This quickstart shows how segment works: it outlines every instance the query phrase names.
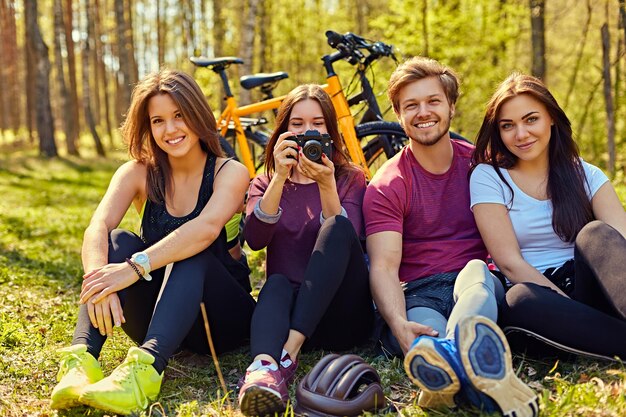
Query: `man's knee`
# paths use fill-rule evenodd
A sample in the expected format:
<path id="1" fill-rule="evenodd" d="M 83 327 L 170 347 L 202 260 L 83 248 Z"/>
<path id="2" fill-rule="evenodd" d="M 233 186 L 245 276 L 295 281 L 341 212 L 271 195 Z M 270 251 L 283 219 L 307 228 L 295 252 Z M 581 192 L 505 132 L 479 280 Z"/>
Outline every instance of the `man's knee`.
<path id="1" fill-rule="evenodd" d="M 455 295 L 458 296 L 463 292 L 476 285 L 482 286 L 493 293 L 494 291 L 494 283 L 489 270 L 485 262 L 477 259 L 474 259 L 469 261 L 459 274 L 455 282 L 454 291 Z"/>

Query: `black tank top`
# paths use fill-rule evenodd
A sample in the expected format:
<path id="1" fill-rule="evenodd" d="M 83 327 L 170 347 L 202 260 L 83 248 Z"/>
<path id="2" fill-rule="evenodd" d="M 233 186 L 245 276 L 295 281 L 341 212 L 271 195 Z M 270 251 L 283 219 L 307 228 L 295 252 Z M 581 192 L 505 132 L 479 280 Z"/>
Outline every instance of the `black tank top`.
<path id="1" fill-rule="evenodd" d="M 212 195 L 215 174 L 216 156 L 208 153 L 206 160 L 196 206 L 191 213 L 181 217 L 172 216 L 167 210 L 164 202 L 155 203 L 147 199 L 141 223 L 141 237 L 147 245 L 152 245 L 160 240 L 187 222 L 197 217 L 205 207 Z M 214 242 L 208 248 L 221 262 L 245 290 L 250 292 L 249 270 L 246 265 L 234 260 L 228 252 L 225 227 L 221 231 Z"/>

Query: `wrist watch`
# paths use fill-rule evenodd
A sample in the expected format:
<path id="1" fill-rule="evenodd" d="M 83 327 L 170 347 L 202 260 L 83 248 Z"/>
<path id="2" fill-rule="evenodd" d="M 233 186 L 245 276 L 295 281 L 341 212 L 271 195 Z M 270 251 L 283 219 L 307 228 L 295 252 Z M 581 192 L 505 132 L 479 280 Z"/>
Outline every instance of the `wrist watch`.
<path id="1" fill-rule="evenodd" d="M 153 279 L 149 273 L 151 272 L 150 261 L 149 256 L 144 252 L 137 252 L 131 256 L 131 261 L 142 267 L 144 272 L 143 275 L 143 279 L 147 281 L 151 281 Z"/>

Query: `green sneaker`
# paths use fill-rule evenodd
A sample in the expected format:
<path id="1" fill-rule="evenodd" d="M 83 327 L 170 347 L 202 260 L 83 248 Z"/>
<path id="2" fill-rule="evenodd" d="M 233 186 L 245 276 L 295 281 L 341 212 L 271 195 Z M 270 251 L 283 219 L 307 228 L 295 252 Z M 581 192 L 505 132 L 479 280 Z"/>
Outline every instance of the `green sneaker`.
<path id="1" fill-rule="evenodd" d="M 159 375 L 152 365 L 155 360 L 153 356 L 137 347 L 131 347 L 124 361 L 107 377 L 96 383 L 91 385 L 84 389 L 79 399 L 81 403 L 96 408 L 115 413 L 125 415 L 146 409 L 151 401 L 155 400 L 159 393 L 163 375 Z"/>
<path id="2" fill-rule="evenodd" d="M 60 368 L 57 377 L 58 384 L 54 388 L 51 395 L 51 408 L 56 409 L 64 409 L 80 405 L 78 400 L 84 388 L 104 378 L 99 362 L 92 355 L 87 352 L 87 346 L 83 344 L 78 344 L 72 346 L 60 349 L 56 352 L 61 355 Z"/>

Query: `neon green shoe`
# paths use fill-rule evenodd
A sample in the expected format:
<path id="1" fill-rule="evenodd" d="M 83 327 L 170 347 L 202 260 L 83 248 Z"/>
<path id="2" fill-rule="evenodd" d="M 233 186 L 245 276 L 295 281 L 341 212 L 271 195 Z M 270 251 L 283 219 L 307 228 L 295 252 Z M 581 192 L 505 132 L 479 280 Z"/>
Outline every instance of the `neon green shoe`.
<path id="1" fill-rule="evenodd" d="M 87 346 L 83 344 L 78 344 L 72 346 L 60 349 L 56 352 L 61 355 L 60 368 L 57 377 L 58 384 L 54 388 L 51 395 L 51 408 L 56 409 L 64 409 L 80 405 L 78 400 L 84 388 L 91 384 L 103 379 L 104 376 L 99 363 L 91 354 L 87 352 Z"/>
<path id="2" fill-rule="evenodd" d="M 79 401 L 84 404 L 92 407 L 119 414 L 127 415 L 147 408 L 150 402 L 156 399 L 160 391 L 163 374 L 159 375 L 152 365 L 155 360 L 153 356 L 137 347 L 131 347 L 124 361 L 107 377 L 96 383 L 85 388 L 80 396 Z"/>

